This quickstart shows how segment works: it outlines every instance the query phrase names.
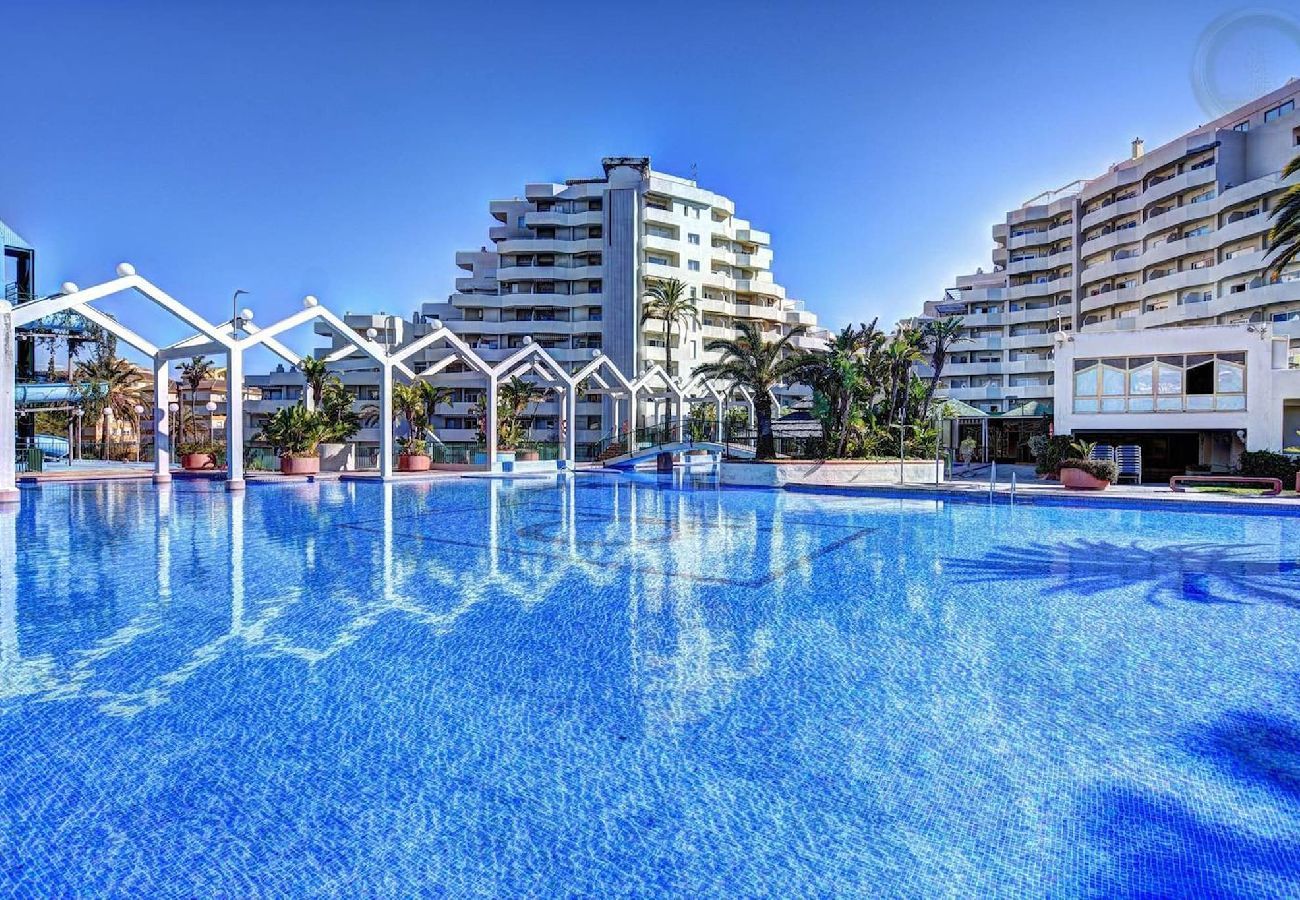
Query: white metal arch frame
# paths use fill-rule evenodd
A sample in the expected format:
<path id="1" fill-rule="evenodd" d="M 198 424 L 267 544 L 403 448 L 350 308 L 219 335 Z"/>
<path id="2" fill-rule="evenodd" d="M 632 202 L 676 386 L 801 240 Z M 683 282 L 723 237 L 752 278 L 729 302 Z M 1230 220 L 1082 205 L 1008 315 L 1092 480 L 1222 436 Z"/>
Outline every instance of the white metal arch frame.
<path id="1" fill-rule="evenodd" d="M 244 488 L 243 365 L 245 351 L 261 346 L 296 366 L 301 358 L 277 339 L 283 332 L 313 321 L 323 321 L 346 342 L 323 359 L 333 363 L 359 351 L 378 364 L 380 372 L 380 477 L 390 479 L 393 473 L 393 428 L 392 387 L 395 372 L 412 381 L 433 376 L 458 360 L 482 374 L 487 382 L 486 431 L 489 469 L 497 463 L 497 399 L 499 382 L 522 369 L 535 373 L 564 392 L 565 458 L 571 467 L 576 458 L 577 391 L 590 378 L 612 394 L 617 431 L 619 388 L 629 403 L 629 423 L 635 424 L 637 395 L 661 386 L 676 399 L 678 439 L 685 433 L 682 417 L 687 390 L 695 388 L 698 378 L 682 385 L 657 364 L 632 380 L 598 349 L 590 361 L 571 373 L 541 346 L 530 342 L 495 366 L 482 359 L 463 340 L 438 322 L 429 334 L 389 351 L 358 333 L 311 295 L 303 300 L 305 308 L 263 328 L 255 325 L 246 315 L 216 326 L 122 263 L 117 278 L 83 290 L 68 282 L 62 294 L 15 307 L 0 300 L 0 503 L 18 501 L 15 479 L 15 336 L 18 327 L 56 313 L 72 309 L 152 359 L 155 385 L 155 482 L 169 481 L 171 452 L 167 368 L 172 360 L 198 355 L 227 356 L 227 488 L 234 491 Z M 96 301 L 133 289 L 195 330 L 192 336 L 161 347 L 90 305 Z M 442 341 L 453 351 L 417 375 L 407 364 L 408 358 Z M 707 391 L 720 405 L 725 395 L 710 384 Z M 752 398 L 741 389 L 752 410 Z"/>

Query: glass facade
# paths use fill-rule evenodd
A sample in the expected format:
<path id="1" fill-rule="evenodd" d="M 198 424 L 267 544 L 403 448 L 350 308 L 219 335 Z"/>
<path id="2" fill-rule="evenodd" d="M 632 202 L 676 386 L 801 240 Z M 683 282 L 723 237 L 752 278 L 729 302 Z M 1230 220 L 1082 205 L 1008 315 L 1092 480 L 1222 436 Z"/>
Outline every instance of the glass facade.
<path id="1" fill-rule="evenodd" d="M 1073 407 L 1075 413 L 1137 413 L 1240 411 L 1246 410 L 1245 352 L 1239 351 L 1186 354 L 1075 359 L 1074 363 Z"/>

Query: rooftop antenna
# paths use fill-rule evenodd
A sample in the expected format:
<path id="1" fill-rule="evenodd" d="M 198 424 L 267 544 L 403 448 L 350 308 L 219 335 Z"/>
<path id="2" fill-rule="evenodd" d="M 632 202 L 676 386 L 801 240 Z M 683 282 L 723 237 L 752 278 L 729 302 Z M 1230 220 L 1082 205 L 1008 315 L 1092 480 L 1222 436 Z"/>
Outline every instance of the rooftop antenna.
<path id="1" fill-rule="evenodd" d="M 697 181 L 697 176 L 698 168 L 697 164 L 693 162 L 690 167 L 691 177 L 691 181 Z"/>

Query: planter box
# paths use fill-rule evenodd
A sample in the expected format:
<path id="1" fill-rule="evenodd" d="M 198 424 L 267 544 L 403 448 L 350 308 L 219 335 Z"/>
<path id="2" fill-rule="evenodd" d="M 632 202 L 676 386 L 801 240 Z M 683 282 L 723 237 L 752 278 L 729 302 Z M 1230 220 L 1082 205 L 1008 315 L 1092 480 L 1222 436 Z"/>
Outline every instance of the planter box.
<path id="1" fill-rule="evenodd" d="M 320 470 L 320 457 L 301 457 L 281 456 L 280 461 L 280 473 L 286 475 L 311 475 L 318 474 Z"/>
<path id="2" fill-rule="evenodd" d="M 519 450 L 515 452 L 515 459 L 520 462 L 534 462 L 540 460 L 540 453 L 536 450 Z"/>
<path id="3" fill-rule="evenodd" d="M 403 454 L 398 456 L 398 471 L 407 472 L 420 472 L 429 471 L 431 467 L 431 457 L 424 455 L 409 455 Z"/>
<path id="4" fill-rule="evenodd" d="M 1061 468 L 1060 473 L 1060 482 L 1065 489 L 1088 490 L 1103 490 L 1109 486 L 1110 482 L 1093 476 L 1082 470 L 1073 468 Z"/>
<path id="5" fill-rule="evenodd" d="M 352 471 L 355 467 L 353 460 L 353 445 L 348 443 L 324 443 L 319 446 L 318 453 L 320 460 L 320 467 L 322 471 L 333 472 Z"/>
<path id="6" fill-rule="evenodd" d="M 182 455 L 181 460 L 182 469 L 189 471 L 197 471 L 215 468 L 215 462 L 211 454 L 205 453 L 192 453 Z"/>
<path id="7" fill-rule="evenodd" d="M 725 485 L 778 488 L 786 484 L 843 485 L 887 485 L 899 483 L 900 465 L 897 461 L 830 460 L 824 461 L 736 461 L 726 460 L 721 463 L 719 470 L 719 482 Z M 902 466 L 903 479 L 909 484 L 934 484 L 938 475 L 941 481 L 942 470 L 934 461 L 906 460 Z"/>

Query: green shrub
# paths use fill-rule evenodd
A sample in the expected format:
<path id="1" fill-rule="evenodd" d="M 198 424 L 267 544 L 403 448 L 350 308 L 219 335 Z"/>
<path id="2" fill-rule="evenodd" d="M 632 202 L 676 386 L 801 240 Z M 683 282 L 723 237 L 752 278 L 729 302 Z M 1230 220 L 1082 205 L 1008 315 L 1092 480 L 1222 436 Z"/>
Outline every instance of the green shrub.
<path id="1" fill-rule="evenodd" d="M 1097 460 L 1078 458 L 1069 458 L 1061 460 L 1059 469 L 1072 468 L 1082 471 L 1095 478 L 1114 483 L 1117 479 L 1118 472 L 1116 464 L 1108 460 Z"/>
<path id="2" fill-rule="evenodd" d="M 1038 474 L 1054 476 L 1058 475 L 1063 460 L 1071 456 L 1073 440 L 1068 436 L 1056 436 L 1052 437 L 1035 435 L 1031 440 L 1031 450 L 1035 452 L 1036 470 Z"/>
<path id="3" fill-rule="evenodd" d="M 1250 477 L 1269 477 L 1281 479 L 1285 482 L 1293 480 L 1300 469 L 1300 460 L 1284 454 L 1271 451 L 1249 451 L 1241 454 L 1238 465 L 1237 474 Z"/>

